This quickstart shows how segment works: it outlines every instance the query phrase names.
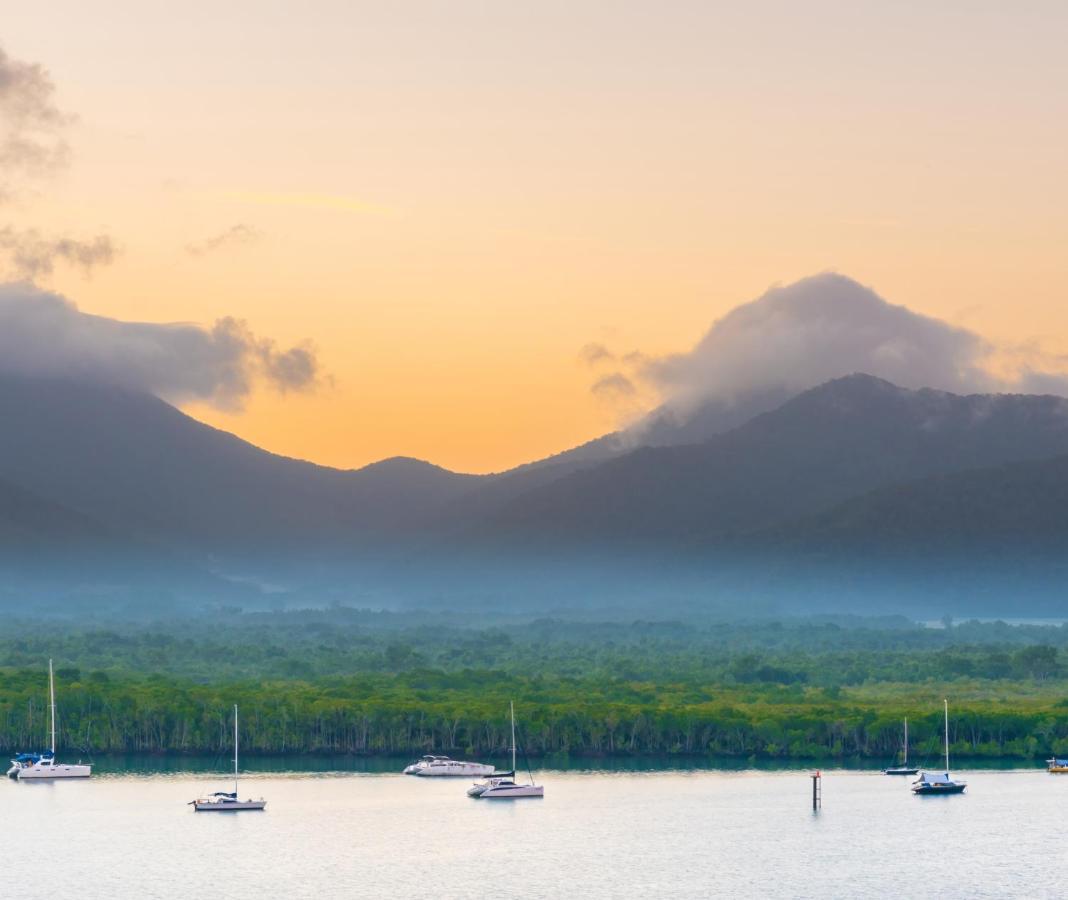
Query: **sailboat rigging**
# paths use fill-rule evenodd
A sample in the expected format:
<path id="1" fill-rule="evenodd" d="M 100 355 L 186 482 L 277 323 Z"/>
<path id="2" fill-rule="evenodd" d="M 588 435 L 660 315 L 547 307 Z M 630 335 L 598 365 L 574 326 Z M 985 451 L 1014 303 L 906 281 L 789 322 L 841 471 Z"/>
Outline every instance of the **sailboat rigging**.
<path id="1" fill-rule="evenodd" d="M 966 787 L 966 782 L 956 781 L 951 778 L 949 766 L 948 700 L 944 700 L 944 717 L 945 773 L 922 773 L 919 779 L 913 783 L 911 790 L 917 795 L 954 794 L 963 793 Z"/>
<path id="2" fill-rule="evenodd" d="M 528 764 L 529 784 L 518 784 L 514 779 L 516 768 L 516 741 L 514 703 L 510 701 L 511 727 L 511 747 L 512 769 L 511 773 L 502 773 L 500 777 L 490 778 L 486 781 L 474 785 L 467 792 L 468 796 L 483 799 L 509 799 L 525 797 L 544 797 L 544 787 L 535 783 Z"/>
<path id="3" fill-rule="evenodd" d="M 207 811 L 216 811 L 227 812 L 247 810 L 264 810 L 267 802 L 261 798 L 257 800 L 249 799 L 242 801 L 238 800 L 239 752 L 238 707 L 234 704 L 234 792 L 216 792 L 205 798 L 201 798 L 190 802 L 196 812 Z"/>
<path id="4" fill-rule="evenodd" d="M 82 778 L 91 776 L 91 765 L 78 764 L 74 765 L 58 764 L 55 759 L 56 751 L 56 708 L 53 661 L 49 658 L 50 737 L 50 750 L 40 753 L 20 753 L 12 761 L 12 766 L 8 772 L 9 776 L 24 779 Z"/>
<path id="5" fill-rule="evenodd" d="M 884 774 L 889 775 L 914 775 L 918 773 L 918 768 L 908 766 L 908 722 L 907 717 L 904 720 L 904 733 L 903 756 L 902 764 L 899 766 L 892 766 L 884 770 Z"/>

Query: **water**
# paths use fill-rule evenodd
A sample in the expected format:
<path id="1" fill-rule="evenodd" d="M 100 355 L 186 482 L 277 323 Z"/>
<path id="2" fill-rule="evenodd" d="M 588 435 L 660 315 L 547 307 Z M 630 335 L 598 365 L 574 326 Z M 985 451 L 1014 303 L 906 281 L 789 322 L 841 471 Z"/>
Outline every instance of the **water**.
<path id="1" fill-rule="evenodd" d="M 1068 846 L 1060 839 L 1068 807 L 1068 778 L 1040 772 L 961 772 L 970 785 L 964 796 L 923 798 L 908 793 L 909 779 L 849 771 L 825 772 L 823 810 L 811 811 L 811 783 L 805 772 L 729 772 L 591 773 L 543 771 L 538 780 L 547 787 L 544 800 L 485 802 L 465 797 L 468 780 L 429 780 L 390 774 L 263 774 L 243 779 L 241 795 L 264 796 L 269 801 L 266 813 L 196 814 L 185 803 L 204 791 L 225 788 L 225 782 L 200 774 L 103 775 L 76 782 L 0 784 L 7 842 L 0 896 L 20 900 L 143 898 L 166 900 L 212 895 L 234 900 L 284 898 L 519 898 L 874 897 L 945 898 L 1063 897 L 1068 871 Z"/>

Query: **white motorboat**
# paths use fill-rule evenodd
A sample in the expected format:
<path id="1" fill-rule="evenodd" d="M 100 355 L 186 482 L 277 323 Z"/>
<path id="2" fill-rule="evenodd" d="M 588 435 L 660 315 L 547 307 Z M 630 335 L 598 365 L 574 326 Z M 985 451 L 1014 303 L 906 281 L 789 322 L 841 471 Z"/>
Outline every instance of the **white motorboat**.
<path id="1" fill-rule="evenodd" d="M 499 773 L 497 777 L 491 777 L 484 782 L 473 785 L 467 792 L 468 796 L 480 799 L 512 799 L 526 797 L 544 797 L 544 787 L 535 783 L 531 772 L 529 784 L 519 784 L 514 779 L 516 768 L 516 749 L 514 703 L 510 701 L 511 725 L 511 735 L 512 771 L 508 773 Z"/>
<path id="2" fill-rule="evenodd" d="M 493 766 L 479 763 L 453 760 L 447 756 L 425 755 L 421 759 L 404 768 L 404 774 L 426 777 L 457 776 L 472 777 L 492 775 L 495 770 Z"/>
<path id="3" fill-rule="evenodd" d="M 42 753 L 20 753 L 12 761 L 12 766 L 8 771 L 8 776 L 25 779 L 85 778 L 91 776 L 91 766 L 79 763 L 74 765 L 62 764 L 57 763 L 55 758 L 56 740 L 56 711 L 53 662 L 49 659 L 49 682 L 51 725 L 50 735 L 51 739 L 50 750 Z"/>
<path id="4" fill-rule="evenodd" d="M 235 703 L 234 710 L 234 792 L 217 792 L 190 802 L 196 812 L 208 811 L 229 812 L 248 810 L 264 810 L 267 802 L 263 799 L 247 799 L 243 801 L 238 799 L 239 745 L 238 734 L 238 708 Z"/>

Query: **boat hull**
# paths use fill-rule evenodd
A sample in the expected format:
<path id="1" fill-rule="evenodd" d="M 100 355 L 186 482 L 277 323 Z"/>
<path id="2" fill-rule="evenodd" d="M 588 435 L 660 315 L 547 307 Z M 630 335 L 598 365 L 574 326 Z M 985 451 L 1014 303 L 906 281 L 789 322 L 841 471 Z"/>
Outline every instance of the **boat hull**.
<path id="1" fill-rule="evenodd" d="M 918 768 L 895 767 L 884 770 L 884 775 L 899 776 L 909 776 L 918 774 Z"/>
<path id="2" fill-rule="evenodd" d="M 492 766 L 479 764 L 461 764 L 463 765 L 429 766 L 407 774 L 412 774 L 418 777 L 475 777 L 492 775 L 496 768 Z"/>
<path id="3" fill-rule="evenodd" d="M 85 765 L 56 765 L 45 767 L 32 767 L 19 769 L 16 776 L 20 780 L 31 780 L 35 779 L 44 780 L 51 780 L 65 778 L 88 778 L 91 774 L 91 766 Z"/>
<path id="4" fill-rule="evenodd" d="M 917 795 L 941 795 L 960 794 L 964 792 L 966 787 L 966 783 L 953 783 L 955 784 L 934 785 L 930 784 L 918 785 L 913 786 L 912 790 Z"/>
<path id="5" fill-rule="evenodd" d="M 227 812 L 250 811 L 261 811 L 265 809 L 266 801 L 250 801 L 227 802 L 223 803 L 207 801 L 202 803 L 200 802 L 194 802 L 194 812 Z"/>
<path id="6" fill-rule="evenodd" d="M 486 800 L 515 799 L 535 797 L 540 798 L 544 796 L 544 787 L 535 785 L 523 785 L 507 786 L 500 785 L 489 787 L 479 795 L 480 799 Z"/>

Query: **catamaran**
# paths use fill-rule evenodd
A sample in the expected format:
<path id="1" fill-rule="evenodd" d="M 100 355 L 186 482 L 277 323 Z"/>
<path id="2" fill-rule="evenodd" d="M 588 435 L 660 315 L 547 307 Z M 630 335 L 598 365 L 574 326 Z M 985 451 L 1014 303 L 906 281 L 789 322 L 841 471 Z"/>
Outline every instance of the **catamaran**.
<path id="1" fill-rule="evenodd" d="M 497 777 L 491 777 L 484 782 L 473 785 L 467 792 L 468 796 L 481 799 L 507 799 L 527 797 L 544 797 L 544 787 L 534 783 L 533 777 L 528 768 L 530 779 L 530 784 L 517 784 L 514 779 L 516 768 L 516 748 L 514 702 L 510 702 L 512 771 L 507 773 L 499 773 Z"/>
<path id="2" fill-rule="evenodd" d="M 234 792 L 216 792 L 205 798 L 201 798 L 190 802 L 196 812 L 207 811 L 229 812 L 247 810 L 264 810 L 267 802 L 261 798 L 257 800 L 248 799 L 244 801 L 238 800 L 238 773 L 239 769 L 238 756 L 238 708 L 235 703 L 234 710 Z"/>
<path id="3" fill-rule="evenodd" d="M 50 750 L 39 753 L 20 753 L 11 761 L 12 765 L 8 772 L 8 776 L 25 779 L 85 778 L 91 776 L 91 765 L 78 764 L 74 765 L 58 764 L 55 759 L 56 747 L 56 711 L 53 662 L 49 659 L 49 684 L 51 723 L 50 733 L 51 739 Z"/>
<path id="4" fill-rule="evenodd" d="M 904 734 L 903 757 L 902 765 L 890 767 L 884 770 L 884 774 L 889 775 L 915 775 L 919 770 L 915 767 L 909 767 L 908 762 L 908 727 L 907 716 L 904 720 Z"/>
<path id="5" fill-rule="evenodd" d="M 913 783 L 911 790 L 917 795 L 954 794 L 963 793 L 966 787 L 966 782 L 956 781 L 951 778 L 949 771 L 948 704 L 948 700 L 944 700 L 945 712 L 945 760 L 946 764 L 944 773 L 922 773 L 919 779 Z"/>
<path id="6" fill-rule="evenodd" d="M 453 760 L 446 756 L 424 755 L 421 759 L 411 764 L 404 769 L 404 774 L 427 777 L 450 776 L 485 776 L 494 774 L 494 767 L 486 764 Z"/>

